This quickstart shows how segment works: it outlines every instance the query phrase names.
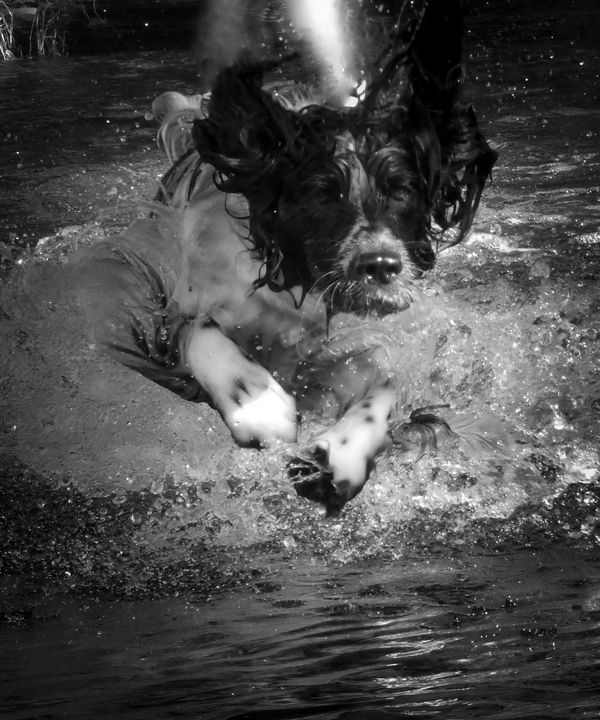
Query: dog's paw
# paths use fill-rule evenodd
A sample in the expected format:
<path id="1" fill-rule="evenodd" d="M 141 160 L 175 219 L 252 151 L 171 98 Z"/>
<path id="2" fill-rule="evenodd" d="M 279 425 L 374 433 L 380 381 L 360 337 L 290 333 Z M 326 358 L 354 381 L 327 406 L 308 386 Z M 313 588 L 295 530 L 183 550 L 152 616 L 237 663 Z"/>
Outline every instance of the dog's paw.
<path id="1" fill-rule="evenodd" d="M 265 368 L 245 356 L 237 345 L 216 327 L 198 325 L 191 328 L 187 341 L 183 346 L 184 359 L 192 374 L 210 396 L 214 407 L 218 410 L 236 441 L 241 445 L 262 446 L 276 440 L 295 441 L 297 437 L 297 421 L 295 399 L 288 395 Z"/>
<path id="2" fill-rule="evenodd" d="M 328 515 L 338 512 L 345 504 L 359 493 L 367 480 L 375 464 L 375 458 L 389 443 L 388 420 L 395 401 L 395 393 L 387 387 L 381 387 L 372 391 L 362 400 L 350 408 L 337 423 L 316 438 L 304 453 L 292 459 L 288 465 L 288 473 L 300 495 L 324 504 Z"/>
<path id="3" fill-rule="evenodd" d="M 266 371 L 254 365 L 252 376 L 237 380 L 227 408 L 221 413 L 235 440 L 241 445 L 266 445 L 275 440 L 295 442 L 297 438 L 297 420 L 295 400 L 283 390 L 279 384 Z"/>

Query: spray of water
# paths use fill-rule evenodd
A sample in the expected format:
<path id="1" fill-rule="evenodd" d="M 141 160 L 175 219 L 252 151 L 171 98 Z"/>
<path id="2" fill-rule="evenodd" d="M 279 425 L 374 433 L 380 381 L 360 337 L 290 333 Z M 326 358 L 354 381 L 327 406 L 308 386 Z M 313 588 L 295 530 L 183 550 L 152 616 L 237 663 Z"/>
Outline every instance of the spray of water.
<path id="1" fill-rule="evenodd" d="M 356 83 L 354 76 L 356 70 L 352 67 L 351 52 L 352 43 L 347 35 L 342 4 L 337 0 L 296 0 L 290 7 L 291 18 L 297 30 L 306 37 L 317 57 L 323 73 L 329 84 L 331 99 L 341 104 L 352 104 L 353 99 L 351 92 Z"/>

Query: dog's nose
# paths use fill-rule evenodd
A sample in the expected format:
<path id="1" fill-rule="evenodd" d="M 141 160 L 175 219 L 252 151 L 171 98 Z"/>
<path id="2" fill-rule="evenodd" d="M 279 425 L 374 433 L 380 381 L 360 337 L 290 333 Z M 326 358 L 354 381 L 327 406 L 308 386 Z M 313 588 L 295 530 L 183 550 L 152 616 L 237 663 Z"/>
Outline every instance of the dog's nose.
<path id="1" fill-rule="evenodd" d="M 372 251 L 363 253 L 358 257 L 355 267 L 356 273 L 370 282 L 374 282 L 380 284 L 389 284 L 402 270 L 402 262 L 400 257 L 395 253 L 387 251 L 383 252 Z"/>

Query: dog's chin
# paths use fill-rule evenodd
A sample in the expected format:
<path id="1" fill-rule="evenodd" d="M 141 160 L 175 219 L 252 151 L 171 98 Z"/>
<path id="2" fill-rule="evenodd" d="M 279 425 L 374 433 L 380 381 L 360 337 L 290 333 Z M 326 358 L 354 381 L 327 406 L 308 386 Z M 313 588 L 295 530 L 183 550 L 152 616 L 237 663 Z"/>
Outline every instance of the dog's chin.
<path id="1" fill-rule="evenodd" d="M 403 286 L 397 287 L 385 285 L 381 286 L 354 281 L 347 284 L 339 285 L 327 294 L 326 299 L 332 313 L 352 313 L 359 316 L 367 316 L 371 315 L 379 317 L 401 312 L 409 308 L 413 301 L 413 293 L 407 288 Z"/>

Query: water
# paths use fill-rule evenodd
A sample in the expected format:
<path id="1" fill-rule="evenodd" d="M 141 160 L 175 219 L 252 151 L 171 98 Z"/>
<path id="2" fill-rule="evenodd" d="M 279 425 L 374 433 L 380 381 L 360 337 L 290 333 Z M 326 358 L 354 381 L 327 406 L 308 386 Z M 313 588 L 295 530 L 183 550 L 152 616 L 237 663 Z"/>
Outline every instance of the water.
<path id="1" fill-rule="evenodd" d="M 594 565 L 582 555 L 573 566 L 572 553 L 554 549 L 513 555 L 420 558 L 371 566 L 322 567 L 319 563 L 293 560 L 278 563 L 254 589 L 228 593 L 209 604 L 176 598 L 132 603 L 63 603 L 51 619 L 34 619 L 28 629 L 18 631 L 17 650 L 0 664 L 10 678 L 8 707 L 14 717 L 94 717 L 161 718 L 165 717 L 234 718 L 396 718 L 400 717 L 455 718 L 594 718 L 598 716 L 598 595 L 586 580 Z"/>
<path id="2" fill-rule="evenodd" d="M 389 457 L 340 518 L 325 521 L 319 508 L 296 497 L 282 471 L 284 447 L 261 453 L 234 448 L 211 410 L 189 404 L 102 359 L 86 337 L 82 316 L 61 284 L 61 259 L 78 245 L 119 230 L 136 200 L 148 197 L 165 164 L 153 146 L 153 124 L 144 118 L 152 97 L 164 89 L 193 90 L 195 74 L 182 55 L 152 54 L 0 66 L 1 97 L 12 99 L 0 120 L 2 189 L 0 199 L 5 282 L 0 294 L 0 388 L 5 406 L 0 422 L 4 474 L 1 486 L 0 716 L 10 718 L 438 718 L 597 718 L 600 712 L 600 494 L 598 449 L 600 321 L 597 282 L 600 259 L 598 211 L 599 133 L 597 11 L 593 2 L 563 3 L 548 17 L 546 3 L 505 1 L 476 7 L 469 37 L 469 90 L 489 140 L 502 154 L 469 243 L 443 254 L 416 310 L 363 327 L 364 332 L 394 336 L 410 403 L 450 402 L 458 425 L 492 423 L 507 442 L 502 452 L 487 458 L 451 448 L 413 464 Z M 302 433 L 307 438 L 317 425 L 306 423 Z"/>
<path id="3" fill-rule="evenodd" d="M 154 142 L 155 123 L 148 118 L 152 101 L 166 86 L 185 91 L 196 84 L 197 72 L 181 53 L 155 52 L 76 59 L 59 58 L 11 63 L 0 66 L 0 91 L 3 107 L 0 123 L 0 169 L 2 176 L 2 192 L 0 196 L 0 255 L 6 266 L 18 250 L 37 244 L 39 239 L 69 225 L 92 219 L 104 208 L 112 209 L 119 201 L 152 195 L 156 179 L 164 165 Z"/>

